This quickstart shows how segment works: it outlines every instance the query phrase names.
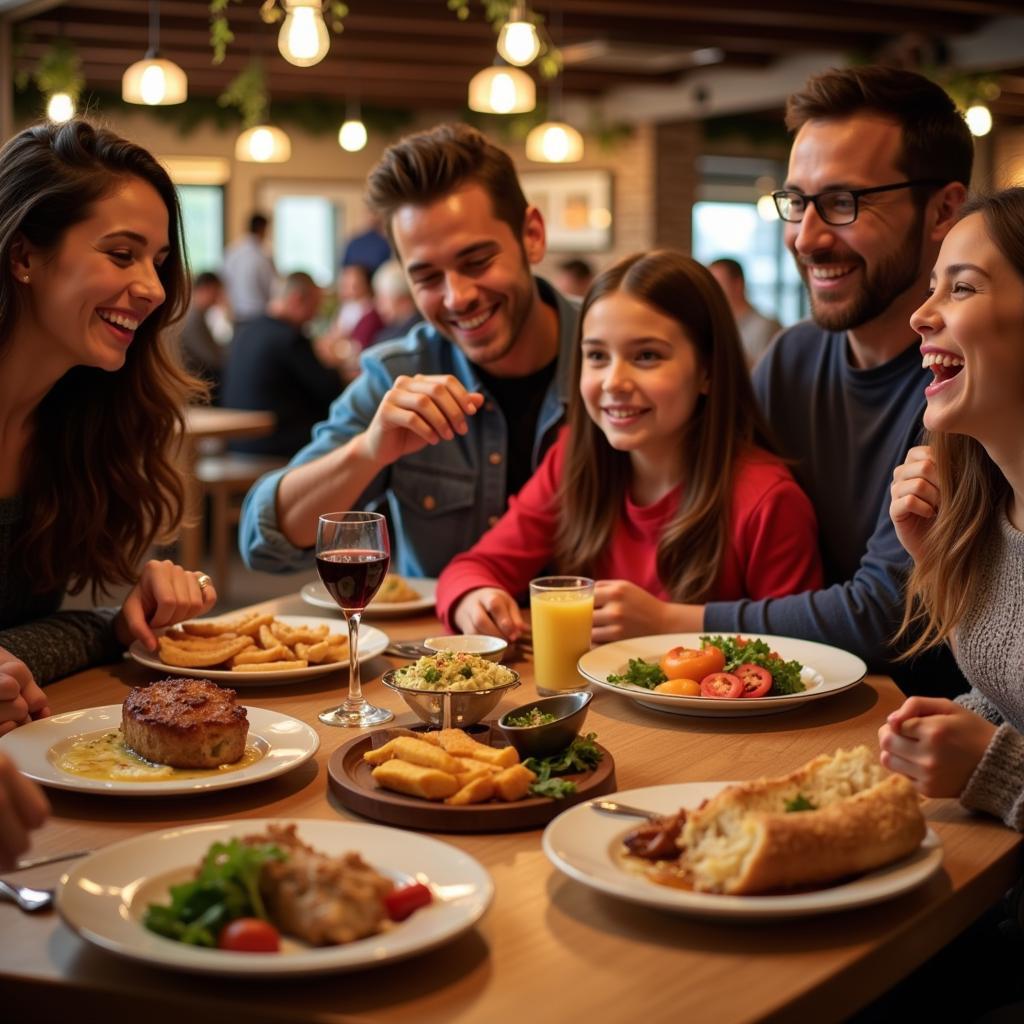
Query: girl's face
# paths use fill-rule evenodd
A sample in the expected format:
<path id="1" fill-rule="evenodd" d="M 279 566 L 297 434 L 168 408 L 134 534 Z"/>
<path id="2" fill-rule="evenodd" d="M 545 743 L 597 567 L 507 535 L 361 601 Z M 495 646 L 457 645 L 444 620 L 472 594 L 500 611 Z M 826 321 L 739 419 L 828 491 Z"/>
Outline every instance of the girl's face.
<path id="1" fill-rule="evenodd" d="M 111 371 L 121 368 L 140 323 L 164 301 L 165 293 L 157 272 L 169 250 L 167 209 L 158 192 L 145 180 L 130 177 L 112 193 L 96 202 L 87 218 L 68 229 L 55 251 L 47 254 L 27 246 L 16 255 L 13 271 L 28 292 L 27 327 L 57 359 L 69 366 L 84 365 Z"/>
<path id="2" fill-rule="evenodd" d="M 1024 403 L 1024 281 L 989 237 L 981 213 L 968 215 L 951 230 L 944 241 L 931 280 L 931 295 L 911 318 L 911 327 L 920 334 L 924 366 L 931 368 L 935 379 L 926 389 L 927 406 L 923 422 L 928 429 L 968 435 L 983 443 L 996 442 L 1010 431 L 1019 433 Z"/>
<path id="3" fill-rule="evenodd" d="M 598 300 L 589 307 L 583 321 L 581 393 L 587 412 L 616 450 L 653 456 L 678 452 L 683 431 L 692 417 L 700 395 L 708 392 L 709 380 L 699 358 L 698 351 L 683 326 L 645 302 L 619 290 Z"/>

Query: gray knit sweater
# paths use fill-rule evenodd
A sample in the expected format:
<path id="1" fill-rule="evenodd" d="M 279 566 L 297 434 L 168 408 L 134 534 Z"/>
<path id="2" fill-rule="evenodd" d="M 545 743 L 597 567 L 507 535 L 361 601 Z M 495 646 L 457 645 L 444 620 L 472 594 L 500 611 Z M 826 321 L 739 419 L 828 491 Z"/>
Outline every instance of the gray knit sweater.
<path id="1" fill-rule="evenodd" d="M 1000 726 L 960 798 L 964 806 L 996 815 L 1015 830 L 1024 831 L 1024 629 L 1024 534 L 1014 528 L 1004 513 L 982 557 L 982 576 L 978 595 L 957 632 L 957 661 L 973 687 L 956 702 Z"/>
<path id="2" fill-rule="evenodd" d="M 91 666 L 117 660 L 123 652 L 113 630 L 114 610 L 59 612 L 64 588 L 47 593 L 33 593 L 31 581 L 15 557 L 27 512 L 20 498 L 0 499 L 0 648 L 5 648 L 27 665 L 38 683 L 45 684 Z"/>

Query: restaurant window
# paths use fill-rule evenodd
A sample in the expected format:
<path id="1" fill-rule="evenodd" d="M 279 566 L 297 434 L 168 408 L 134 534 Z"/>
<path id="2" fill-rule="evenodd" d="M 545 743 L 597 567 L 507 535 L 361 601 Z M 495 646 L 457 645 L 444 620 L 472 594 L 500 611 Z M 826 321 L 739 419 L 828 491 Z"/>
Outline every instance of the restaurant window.
<path id="1" fill-rule="evenodd" d="M 224 241 L 224 188 L 217 185 L 178 185 L 178 191 L 182 214 L 182 229 L 190 270 L 193 275 L 206 271 L 218 271 L 223 264 Z"/>
<path id="2" fill-rule="evenodd" d="M 700 158 L 701 180 L 698 199 L 693 208 L 693 257 L 705 265 L 718 257 L 735 258 L 744 268 L 748 298 L 757 309 L 787 326 L 806 316 L 807 302 L 804 288 L 791 256 L 784 246 L 782 222 L 778 218 L 766 219 L 758 212 L 757 198 L 775 182 L 781 181 L 785 169 L 773 162 L 757 159 L 710 156 Z"/>

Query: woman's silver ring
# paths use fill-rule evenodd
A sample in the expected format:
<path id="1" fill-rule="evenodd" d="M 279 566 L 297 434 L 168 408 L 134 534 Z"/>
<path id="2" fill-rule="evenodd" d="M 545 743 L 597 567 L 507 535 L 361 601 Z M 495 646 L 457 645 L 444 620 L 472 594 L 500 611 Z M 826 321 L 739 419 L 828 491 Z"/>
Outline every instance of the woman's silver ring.
<path id="1" fill-rule="evenodd" d="M 206 588 L 213 582 L 210 576 L 206 574 L 200 574 L 197 578 L 197 583 L 201 591 L 205 596 Z"/>

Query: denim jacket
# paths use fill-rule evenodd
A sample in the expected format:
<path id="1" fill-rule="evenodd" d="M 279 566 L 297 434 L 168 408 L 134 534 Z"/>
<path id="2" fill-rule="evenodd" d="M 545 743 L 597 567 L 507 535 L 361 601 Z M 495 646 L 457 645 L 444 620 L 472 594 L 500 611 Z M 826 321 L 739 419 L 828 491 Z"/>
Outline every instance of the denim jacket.
<path id="1" fill-rule="evenodd" d="M 392 528 L 392 565 L 403 575 L 436 577 L 455 555 L 467 549 L 504 513 L 507 503 L 506 484 L 507 426 L 500 408 L 481 383 L 474 364 L 430 324 L 419 324 L 402 340 L 375 345 L 362 355 L 361 374 L 332 405 L 327 420 L 314 426 L 311 442 L 294 456 L 289 466 L 260 478 L 245 499 L 239 529 L 239 548 L 248 567 L 262 571 L 283 572 L 304 569 L 313 565 L 313 549 L 297 549 L 281 534 L 276 515 L 277 485 L 288 469 L 321 457 L 366 430 L 383 397 L 400 374 L 451 374 L 469 389 L 485 395 L 485 406 L 468 420 L 468 433 L 401 458 L 381 472 L 354 503 L 361 509 L 387 502 Z M 536 277 L 540 298 L 557 310 L 559 322 L 559 367 L 544 397 L 537 424 L 532 455 L 534 469 L 557 436 L 572 384 L 568 379 L 579 311 L 577 306 L 557 293 L 548 283 Z"/>

